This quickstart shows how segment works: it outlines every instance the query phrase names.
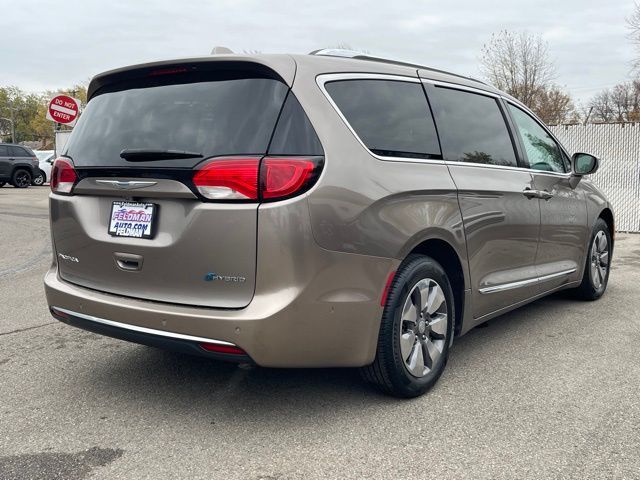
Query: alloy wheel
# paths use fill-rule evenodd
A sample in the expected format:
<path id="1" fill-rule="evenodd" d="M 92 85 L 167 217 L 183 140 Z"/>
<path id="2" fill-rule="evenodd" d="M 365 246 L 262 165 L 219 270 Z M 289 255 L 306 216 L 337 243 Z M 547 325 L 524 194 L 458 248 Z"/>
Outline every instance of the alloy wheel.
<path id="1" fill-rule="evenodd" d="M 411 290 L 403 306 L 400 327 L 400 350 L 406 368 L 411 375 L 418 378 L 423 377 L 435 368 L 444 350 L 448 325 L 448 310 L 445 295 L 440 285 L 432 279 L 427 278 L 419 281 Z"/>
<path id="2" fill-rule="evenodd" d="M 594 238 L 591 249 L 591 276 L 594 288 L 599 291 L 603 286 L 606 280 L 609 266 L 609 247 L 607 238 L 604 231 L 600 230 Z"/>
<path id="3" fill-rule="evenodd" d="M 14 181 L 15 181 L 15 186 L 19 188 L 25 188 L 29 186 L 30 184 L 30 180 L 29 175 L 25 172 L 21 171 L 16 174 Z"/>

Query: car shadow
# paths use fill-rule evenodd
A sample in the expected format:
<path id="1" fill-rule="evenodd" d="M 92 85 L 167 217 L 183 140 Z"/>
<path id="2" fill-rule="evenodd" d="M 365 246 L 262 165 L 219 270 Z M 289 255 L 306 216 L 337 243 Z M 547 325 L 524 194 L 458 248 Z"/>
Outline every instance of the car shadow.
<path id="1" fill-rule="evenodd" d="M 165 414 L 170 410 L 190 412 L 211 423 L 228 422 L 254 424 L 259 421 L 281 429 L 295 424 L 296 417 L 329 418 L 336 422 L 344 415 L 365 415 L 390 406 L 407 409 L 407 403 L 381 394 L 361 380 L 357 369 L 273 369 L 238 365 L 135 345 L 107 340 L 112 350 L 107 360 L 92 362 L 81 381 L 94 396 L 118 396 L 116 404 L 129 403 L 132 409 Z M 493 353 L 499 347 L 539 330 L 553 331 L 562 318 L 563 312 L 583 303 L 568 298 L 565 294 L 555 294 L 490 321 L 488 327 L 474 329 L 455 341 L 445 374 L 428 395 L 408 402 L 428 401 L 428 396 L 457 395 L 459 383 L 448 385 L 449 379 L 458 378 L 461 383 L 471 375 L 470 365 Z"/>

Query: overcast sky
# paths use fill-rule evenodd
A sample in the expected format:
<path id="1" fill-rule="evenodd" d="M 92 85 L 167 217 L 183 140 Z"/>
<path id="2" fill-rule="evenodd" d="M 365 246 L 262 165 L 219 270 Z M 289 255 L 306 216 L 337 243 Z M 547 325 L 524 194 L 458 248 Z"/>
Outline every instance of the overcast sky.
<path id="1" fill-rule="evenodd" d="M 214 45 L 227 46 L 236 52 L 259 50 L 265 53 L 307 53 L 314 49 L 345 43 L 374 55 L 415 62 L 479 77 L 478 62 L 480 50 L 492 33 L 504 29 L 515 31 L 526 30 L 543 35 L 549 42 L 551 55 L 556 65 L 558 83 L 566 87 L 576 99 L 585 101 L 600 90 L 630 78 L 630 66 L 635 50 L 627 37 L 625 19 L 633 10 L 633 0 L 531 0 L 527 1 L 431 0 L 352 1 L 324 0 L 309 2 L 301 0 L 188 0 L 70 1 L 0 0 L 0 29 L 3 39 L 0 49 L 0 85 L 16 85 L 28 91 L 62 88 L 83 81 L 104 70 L 151 60 L 208 54 Z"/>

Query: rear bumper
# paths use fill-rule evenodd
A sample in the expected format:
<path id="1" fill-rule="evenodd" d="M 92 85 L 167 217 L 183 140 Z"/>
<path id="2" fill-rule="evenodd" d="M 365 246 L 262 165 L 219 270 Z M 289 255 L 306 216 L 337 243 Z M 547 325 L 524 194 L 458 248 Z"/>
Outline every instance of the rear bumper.
<path id="1" fill-rule="evenodd" d="M 235 347 L 231 343 L 161 331 L 138 327 L 71 311 L 51 306 L 50 310 L 53 317 L 62 322 L 72 326 L 96 333 L 118 339 L 187 354 L 202 356 L 227 361 L 252 363 L 251 358 L 247 355 L 212 352 L 206 350 L 199 345 L 203 343 L 225 347 Z"/>
<path id="2" fill-rule="evenodd" d="M 68 324 L 120 339 L 196 354 L 237 361 L 252 361 L 259 365 L 269 367 L 356 367 L 370 364 L 374 359 L 381 315 L 380 297 L 387 276 L 398 264 L 398 260 L 326 251 L 322 250 L 322 270 L 288 288 L 264 288 L 256 291 L 253 301 L 244 309 L 214 309 L 154 302 L 109 294 L 74 285 L 59 278 L 56 264 L 45 275 L 45 290 L 49 307 L 68 312 L 66 318 L 58 313 L 54 317 Z M 199 340 L 206 342 L 221 342 L 234 345 L 247 352 L 247 357 L 214 355 L 204 351 L 197 345 Z"/>

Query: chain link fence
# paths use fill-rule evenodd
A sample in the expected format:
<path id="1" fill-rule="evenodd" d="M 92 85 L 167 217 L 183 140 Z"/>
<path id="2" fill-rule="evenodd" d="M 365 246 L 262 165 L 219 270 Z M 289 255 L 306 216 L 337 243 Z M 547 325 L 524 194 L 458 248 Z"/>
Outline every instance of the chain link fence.
<path id="1" fill-rule="evenodd" d="M 576 152 L 584 152 L 593 154 L 599 157 L 601 161 L 599 171 L 589 178 L 606 194 L 613 206 L 617 231 L 627 232 L 640 232 L 640 124 L 632 123 L 618 123 L 614 124 L 560 125 L 550 127 L 551 130 L 567 149 L 571 155 Z"/>

